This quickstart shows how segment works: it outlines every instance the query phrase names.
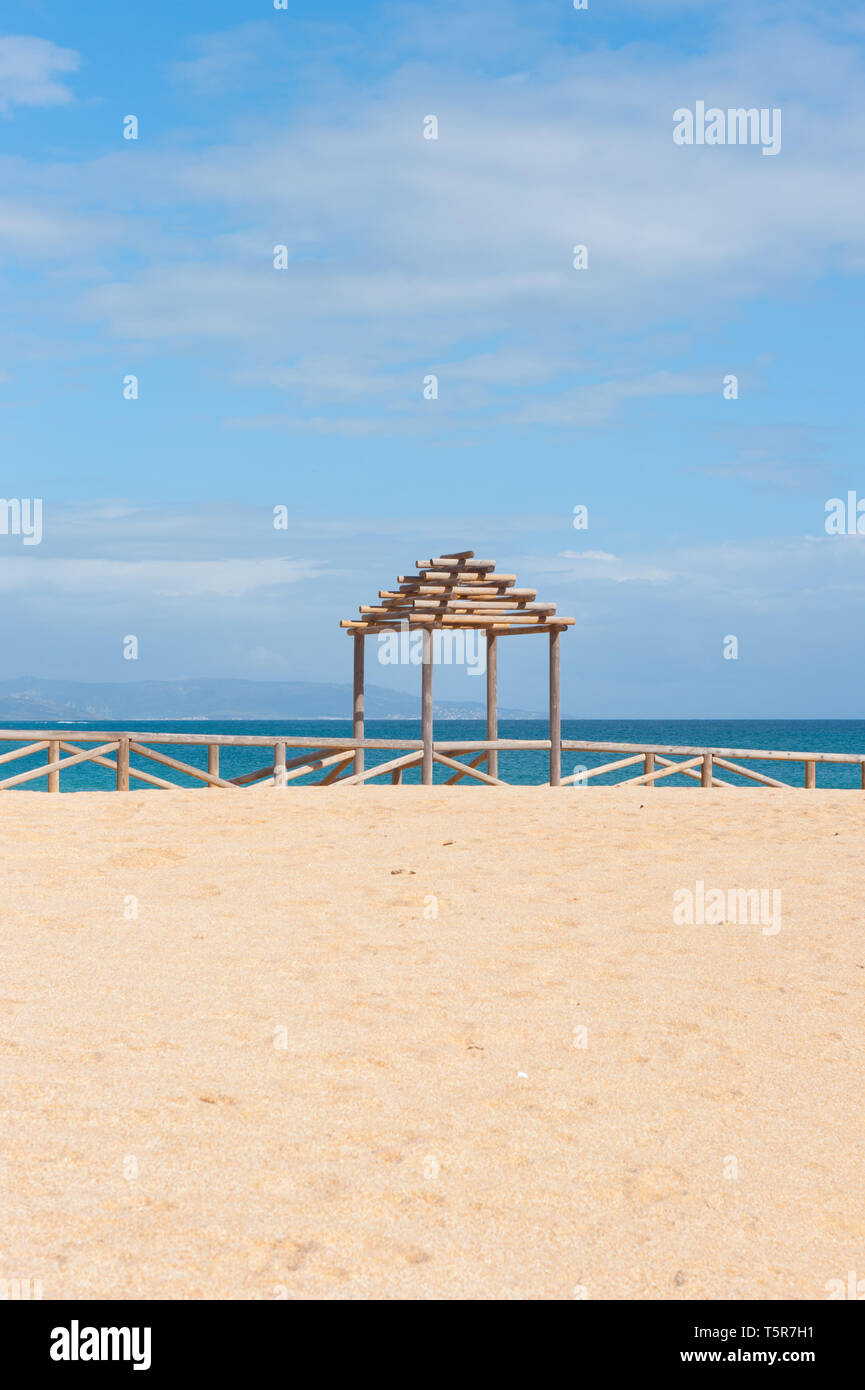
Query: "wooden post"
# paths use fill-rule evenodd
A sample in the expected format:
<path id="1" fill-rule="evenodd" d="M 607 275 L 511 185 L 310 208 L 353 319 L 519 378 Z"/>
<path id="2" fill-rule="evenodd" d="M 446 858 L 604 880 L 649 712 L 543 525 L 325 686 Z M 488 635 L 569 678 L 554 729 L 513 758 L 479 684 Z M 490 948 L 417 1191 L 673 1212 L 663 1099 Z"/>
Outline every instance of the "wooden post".
<path id="1" fill-rule="evenodd" d="M 116 762 L 116 787 L 118 791 L 129 791 L 129 785 L 130 740 L 128 737 L 119 739 Z"/>
<path id="2" fill-rule="evenodd" d="M 712 784 L 713 770 L 713 755 L 707 752 L 703 757 L 701 772 L 701 787 L 707 787 L 711 788 Z"/>
<path id="3" fill-rule="evenodd" d="M 50 741 L 48 746 L 46 760 L 49 764 L 60 760 L 61 753 L 59 740 L 55 741 Z M 48 792 L 59 792 L 60 788 L 60 774 L 58 770 L 47 774 L 47 788 Z"/>
<path id="4" fill-rule="evenodd" d="M 279 741 L 274 744 L 274 787 L 286 787 L 286 746 L 284 742 Z"/>
<path id="5" fill-rule="evenodd" d="M 422 785 L 433 785 L 433 662 L 432 657 L 433 635 L 431 629 L 424 627 L 422 631 L 422 738 L 423 742 Z"/>
<path id="6" fill-rule="evenodd" d="M 208 744 L 207 751 L 207 769 L 210 774 L 214 776 L 219 776 L 220 756 L 220 749 L 218 744 Z M 210 783 L 208 789 L 219 790 L 214 784 Z"/>
<path id="7" fill-rule="evenodd" d="M 816 760 L 806 760 L 805 765 L 805 789 L 812 789 L 816 787 Z"/>
<path id="8" fill-rule="evenodd" d="M 561 725 L 560 702 L 560 628 L 555 628 L 550 631 L 549 696 L 550 750 L 550 786 L 559 786 L 561 781 Z"/>
<path id="9" fill-rule="evenodd" d="M 496 740 L 498 736 L 497 685 L 497 642 L 495 633 L 488 632 L 486 638 L 486 740 Z M 486 755 L 487 771 L 492 777 L 498 777 L 498 750 L 489 750 Z"/>
<path id="10" fill-rule="evenodd" d="M 865 789 L 865 760 L 860 764 L 861 770 L 861 775 L 860 773 L 861 782 L 861 786 L 864 791 Z"/>
<path id="11" fill-rule="evenodd" d="M 353 737 L 362 739 L 364 735 L 364 633 L 355 633 L 354 638 L 353 690 Z M 364 748 L 359 748 L 354 751 L 353 774 L 362 774 L 365 769 Z"/>
<path id="12" fill-rule="evenodd" d="M 652 774 L 655 770 L 655 754 L 646 752 L 644 756 L 644 775 Z M 653 780 L 645 785 L 650 788 L 655 788 L 656 784 Z"/>

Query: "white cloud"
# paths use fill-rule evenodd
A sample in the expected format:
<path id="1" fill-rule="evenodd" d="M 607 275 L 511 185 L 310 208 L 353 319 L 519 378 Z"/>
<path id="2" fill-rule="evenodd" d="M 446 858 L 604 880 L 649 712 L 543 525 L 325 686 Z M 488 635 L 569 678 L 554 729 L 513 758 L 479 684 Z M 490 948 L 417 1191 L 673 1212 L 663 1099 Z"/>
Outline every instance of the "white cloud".
<path id="1" fill-rule="evenodd" d="M 62 48 L 50 41 L 30 36 L 0 36 L 0 112 L 6 113 L 15 105 L 35 107 L 65 104 L 73 99 L 68 87 L 58 79 L 58 74 L 75 73 L 78 69 L 80 61 L 78 53 L 73 50 Z"/>
<path id="2" fill-rule="evenodd" d="M 462 73 L 437 78 L 440 140 L 423 141 L 417 95 L 396 78 L 387 89 L 357 97 L 349 119 L 311 110 L 298 127 L 186 155 L 150 156 L 136 162 L 142 190 L 155 188 L 206 214 L 218 237 L 201 256 L 163 254 L 138 274 L 110 279 L 87 294 L 83 308 L 118 336 L 161 341 L 222 340 L 268 361 L 273 384 L 311 404 L 368 395 L 372 412 L 382 414 L 376 395 L 393 400 L 394 367 L 426 362 L 450 379 L 450 403 L 468 409 L 480 399 L 468 386 L 509 394 L 513 419 L 524 424 L 593 424 L 610 418 L 626 399 L 702 388 L 700 382 L 666 384 L 647 359 L 636 378 L 560 393 L 519 413 L 519 394 L 581 358 L 588 326 L 612 367 L 614 337 L 679 314 L 711 324 L 744 300 L 865 260 L 865 175 L 857 152 L 865 136 L 861 71 L 842 47 L 790 25 L 698 58 L 642 49 L 560 55 L 531 82 L 517 87 Z M 672 145 L 672 111 L 698 92 L 725 104 L 786 101 L 783 154 L 770 162 L 749 148 L 685 149 Z M 514 383 L 514 341 L 546 369 Z M 503 344 L 478 350 L 476 369 L 460 343 L 486 336 Z M 578 242 L 589 246 L 589 270 L 572 270 L 570 248 Z M 281 242 L 290 248 L 287 270 L 272 269 L 272 247 Z M 289 364 L 282 355 L 287 336 L 297 346 Z M 389 366 L 377 381 L 370 361 Z M 369 425 L 334 424 L 345 432 Z"/>
<path id="3" fill-rule="evenodd" d="M 75 558 L 53 558 L 32 552 L 25 557 L 9 556 L 0 559 L 0 592 L 27 594 L 30 598 L 49 592 L 61 592 L 68 595 L 87 593 L 115 599 L 121 592 L 134 591 L 144 597 L 193 601 L 203 598 L 241 599 L 266 590 L 320 578 L 320 567 L 313 563 L 276 558 L 258 559 L 131 561 Z"/>
<path id="4" fill-rule="evenodd" d="M 759 537 L 750 542 L 734 541 L 691 548 L 670 546 L 660 551 L 621 556 L 597 550 L 560 552 L 555 558 L 525 557 L 523 568 L 545 577 L 546 589 L 560 588 L 563 600 L 583 594 L 582 585 L 590 585 L 593 596 L 598 592 L 597 581 L 646 585 L 666 584 L 664 602 L 677 607 L 694 602 L 727 604 L 732 610 L 786 611 L 791 617 L 816 603 L 825 603 L 829 594 L 842 595 L 860 602 L 865 598 L 865 537 L 816 535 L 787 538 Z"/>
<path id="5" fill-rule="evenodd" d="M 674 572 L 653 562 L 640 559 L 625 559 L 614 554 L 596 550 L 579 551 L 565 550 L 553 561 L 539 567 L 557 578 L 578 578 L 582 580 L 599 580 L 620 583 L 655 583 L 672 581 L 676 576 Z"/>
<path id="6" fill-rule="evenodd" d="M 75 310 L 118 338 L 185 354 L 194 341 L 205 354 L 231 354 L 227 378 L 240 388 L 256 380 L 269 384 L 275 399 L 229 410 L 237 427 L 327 429 L 358 436 L 389 428 L 428 429 L 435 416 L 392 422 L 428 370 L 442 376 L 438 415 L 443 423 L 494 406 L 491 418 L 524 427 L 592 427 L 616 417 L 631 402 L 718 389 L 715 372 L 659 373 L 656 333 L 673 321 L 698 325 L 703 338 L 747 300 L 865 265 L 865 173 L 859 153 L 865 139 L 862 56 L 832 35 L 793 20 L 719 35 L 709 52 L 692 55 L 649 43 L 613 50 L 546 49 L 520 83 L 444 61 L 413 63 L 359 90 L 324 80 L 318 97 L 283 108 L 279 94 L 265 130 L 247 124 L 231 139 L 186 152 L 139 149 L 69 168 L 48 166 L 30 179 L 30 194 L 7 212 L 6 238 L 19 255 L 43 258 L 46 245 L 66 227 L 68 253 L 89 264 L 92 210 L 126 204 L 139 216 L 103 221 L 121 262 L 113 271 L 107 246 L 99 281 L 81 290 Z M 784 145 L 776 160 L 750 148 L 682 148 L 672 145 L 673 110 L 699 96 L 727 105 L 783 105 Z M 207 83 L 260 44 L 258 23 L 202 41 L 195 69 L 178 75 Z M 439 141 L 423 141 L 421 117 L 434 108 L 441 118 Z M 285 243 L 291 251 L 288 270 L 272 269 L 273 246 Z M 572 270 L 571 247 L 589 246 L 589 270 Z M 594 384 L 585 382 L 585 344 L 591 340 Z M 633 334 L 626 367 L 619 343 Z M 69 311 L 68 280 L 57 301 Z M 128 270 L 132 250 L 144 268 Z M 519 18 L 507 10 L 508 33 Z"/>
<path id="7" fill-rule="evenodd" d="M 583 425 L 600 425 L 613 417 L 624 402 L 630 400 L 685 395 L 705 395 L 718 390 L 720 371 L 703 370 L 684 373 L 661 371 L 642 377 L 609 381 L 578 387 L 568 392 L 548 397 L 539 397 L 519 409 L 512 418 L 522 423 L 545 423 Z"/>

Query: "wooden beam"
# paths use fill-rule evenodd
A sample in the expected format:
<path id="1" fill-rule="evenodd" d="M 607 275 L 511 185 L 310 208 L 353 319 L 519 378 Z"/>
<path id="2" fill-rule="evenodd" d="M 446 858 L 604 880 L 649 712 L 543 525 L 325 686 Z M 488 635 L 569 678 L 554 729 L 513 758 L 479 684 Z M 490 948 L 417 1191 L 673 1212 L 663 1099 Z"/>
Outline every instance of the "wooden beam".
<path id="1" fill-rule="evenodd" d="M 219 777 L 220 756 L 219 745 L 215 744 L 208 744 L 207 752 L 208 772 L 212 777 Z M 210 784 L 211 789 L 216 784 Z"/>
<path id="2" fill-rule="evenodd" d="M 715 759 L 724 758 L 801 762 L 811 759 L 820 762 L 850 763 L 863 764 L 863 754 L 799 752 L 716 747 L 709 748 L 692 746 L 659 745 L 646 743 L 634 744 L 577 740 L 567 740 L 562 744 L 566 749 L 573 750 L 608 752 L 627 752 L 639 748 L 643 751 L 665 754 L 701 756 L 710 751 Z"/>
<path id="3" fill-rule="evenodd" d="M 534 614 L 523 611 L 511 613 L 506 612 L 480 616 L 445 611 L 442 615 L 436 617 L 435 622 L 448 626 L 460 626 L 499 625 L 538 627 L 545 631 L 557 627 L 570 626 L 575 624 L 575 618 L 556 615 L 549 617 L 544 614 Z"/>
<path id="4" fill-rule="evenodd" d="M 477 585 L 508 586 L 516 583 L 516 574 L 503 575 L 492 572 L 479 572 L 467 570 L 458 571 L 436 570 L 432 568 L 426 568 L 418 574 L 397 576 L 398 585 L 438 584 L 451 586 L 469 584 Z"/>
<path id="5" fill-rule="evenodd" d="M 458 599 L 490 599 L 510 602 L 536 598 L 537 591 L 532 589 L 498 588 L 468 585 L 446 586 L 431 584 L 401 585 L 399 591 L 379 591 L 379 598 L 384 599 L 405 601 L 418 597 L 436 597 Z"/>
<path id="6" fill-rule="evenodd" d="M 336 764 L 338 768 L 343 763 L 353 760 L 354 754 L 348 750 L 342 750 L 341 752 L 320 758 L 310 759 L 289 771 L 285 772 L 282 786 L 291 781 Z M 253 790 L 273 785 L 266 782 L 259 782 Z"/>
<path id="7" fill-rule="evenodd" d="M 220 746 L 273 748 L 274 735 L 229 735 L 208 733 L 140 731 L 100 731 L 82 730 L 71 735 L 80 744 L 117 743 L 120 737 L 129 737 L 131 741 L 147 740 L 148 744 L 170 744 L 206 747 L 211 742 Z M 309 748 L 313 746 L 337 748 L 354 747 L 357 741 L 347 736 L 317 737 L 308 734 L 283 737 L 287 748 Z M 58 730 L 18 731 L 0 729 L 0 742 L 50 741 L 58 737 Z M 421 747 L 420 739 L 402 738 L 364 739 L 365 747 L 380 749 Z M 835 755 L 839 759 L 859 763 L 862 755 Z M 16 750 L 15 756 L 21 756 L 21 750 Z"/>
<path id="8" fill-rule="evenodd" d="M 487 631 L 486 636 L 486 736 L 488 740 L 495 740 L 498 736 L 498 692 L 497 669 L 497 640 L 495 632 Z M 487 756 L 487 772 L 494 778 L 498 779 L 498 752 L 492 749 Z"/>
<path id="9" fill-rule="evenodd" d="M 502 620 L 502 625 L 498 628 L 497 632 L 499 636 L 529 635 L 552 630 L 552 624 L 548 624 L 543 626 L 533 625 L 523 625 L 511 627 L 505 626 L 505 620 Z"/>
<path id="10" fill-rule="evenodd" d="M 271 763 L 263 767 L 230 779 L 231 784 L 238 787 L 246 785 L 272 776 L 275 770 L 275 765 Z M 285 763 L 286 769 L 291 769 L 317 759 L 322 754 L 328 750 L 324 748 L 316 747 Z"/>
<path id="11" fill-rule="evenodd" d="M 728 771 L 734 772 L 745 778 L 774 788 L 789 789 L 791 784 L 787 783 L 751 769 L 746 769 L 715 754 L 714 763 Z"/>
<path id="12" fill-rule="evenodd" d="M 688 769 L 703 764 L 703 756 L 699 755 L 681 763 L 671 763 L 667 767 L 653 771 L 650 775 L 644 774 L 635 778 L 626 779 L 618 785 L 625 786 L 638 786 L 649 785 L 666 777 L 679 772 L 684 772 Z"/>
<path id="13" fill-rule="evenodd" d="M 26 745 L 22 747 L 0 755 L 0 763 L 16 760 L 44 750 L 48 748 L 52 741 L 48 740 L 41 740 Z"/>
<path id="14" fill-rule="evenodd" d="M 513 600 L 510 596 L 497 599 L 452 599 L 447 601 L 447 611 L 460 612 L 506 613 L 511 612 L 522 614 L 554 615 L 556 611 L 556 603 L 531 602 L 524 600 Z M 422 600 L 415 600 L 415 605 L 420 606 Z"/>
<path id="15" fill-rule="evenodd" d="M 560 630 L 552 630 L 550 634 L 549 665 L 549 715 L 550 737 L 550 786 L 559 786 L 561 782 L 561 718 L 560 695 Z"/>
<path id="16" fill-rule="evenodd" d="M 273 785 L 278 788 L 284 788 L 286 784 L 286 748 L 284 742 L 278 741 L 274 743 L 274 760 Z"/>
<path id="17" fill-rule="evenodd" d="M 179 784 L 155 776 L 142 770 L 137 769 L 130 765 L 129 773 L 131 779 L 136 779 L 162 789 L 179 790 Z M 116 773 L 117 765 L 116 761 L 109 758 L 91 754 L 90 761 L 99 766 L 104 767 Z M 76 744 L 61 741 L 60 746 L 61 751 L 76 752 L 81 751 Z"/>
<path id="18" fill-rule="evenodd" d="M 712 784 L 712 767 L 713 761 L 711 753 L 705 753 L 703 756 L 701 774 L 701 786 L 710 788 Z"/>
<path id="19" fill-rule="evenodd" d="M 391 628 L 399 628 L 400 623 L 407 620 L 398 618 L 390 621 L 372 616 L 368 620 L 360 619 L 353 619 L 341 620 L 340 627 L 363 634 L 387 630 Z M 412 622 L 416 624 L 427 623 L 431 625 L 436 621 L 435 615 L 424 616 L 412 611 L 409 616 Z"/>
<path id="20" fill-rule="evenodd" d="M 356 756 L 354 751 L 343 756 L 317 785 L 326 786 L 330 785 L 339 779 L 343 771 L 348 765 L 354 763 Z"/>
<path id="21" fill-rule="evenodd" d="M 701 781 L 701 773 L 697 773 L 691 768 L 685 768 L 683 771 L 679 765 L 678 770 L 682 771 L 682 775 L 689 779 Z M 734 785 L 717 777 L 713 771 L 712 782 L 712 787 L 730 787 L 735 789 Z M 660 755 L 647 755 L 653 758 L 657 757 L 657 761 L 663 766 L 670 767 L 678 766 Z M 649 786 L 654 786 L 654 783 L 650 783 Z"/>
<path id="22" fill-rule="evenodd" d="M 431 785 L 433 781 L 433 667 L 432 636 L 428 629 L 423 631 L 422 660 L 422 732 L 423 748 L 422 771 L 422 784 Z"/>
<path id="23" fill-rule="evenodd" d="M 359 631 L 366 636 L 392 631 L 400 632 L 405 626 L 404 620 L 389 622 L 383 619 L 373 619 L 368 622 L 360 620 L 343 620 L 339 623 L 341 628 L 349 630 L 350 636 Z"/>
<path id="24" fill-rule="evenodd" d="M 60 740 L 54 740 L 49 743 L 46 761 L 50 764 L 60 760 Z M 47 781 L 47 789 L 49 793 L 56 793 L 60 791 L 60 772 L 56 770 L 48 774 Z"/>
<path id="25" fill-rule="evenodd" d="M 535 631 L 548 631 L 574 625 L 576 620 L 572 617 L 548 616 L 543 614 L 507 613 L 509 612 L 482 614 L 460 613 L 444 610 L 444 612 L 427 614 L 415 611 L 411 612 L 406 620 L 410 627 L 441 627 L 461 629 L 488 628 L 518 630 L 525 628 Z M 367 631 L 378 630 L 384 620 L 372 618 L 367 622 L 360 620 L 342 620 L 341 627 Z"/>
<path id="26" fill-rule="evenodd" d="M 359 605 L 359 610 L 363 621 L 369 621 L 369 616 L 384 617 L 389 621 L 396 621 L 410 616 L 417 611 L 415 605 L 411 603 L 397 607 L 385 604 L 379 605 Z M 433 603 L 429 607 L 436 608 L 439 606 Z"/>
<path id="27" fill-rule="evenodd" d="M 130 741 L 129 746 L 130 751 L 149 759 L 182 772 L 187 775 L 210 784 L 230 788 L 234 787 L 234 783 L 221 777 L 215 777 L 210 773 L 138 743 L 137 741 Z"/>
<path id="28" fill-rule="evenodd" d="M 270 778 L 274 772 L 274 765 L 272 763 L 254 771 L 243 774 L 233 778 L 229 779 L 233 786 L 240 787 L 258 782 L 263 778 Z M 309 760 L 309 755 L 304 755 L 304 757 L 294 760 L 293 766 L 305 762 Z"/>
<path id="29" fill-rule="evenodd" d="M 485 752 L 481 752 L 474 758 L 468 762 L 467 768 L 475 768 L 490 756 Z M 468 774 L 467 770 L 462 770 L 446 780 L 445 785 L 451 785 L 455 784 Z M 456 760 L 459 766 L 463 760 Z"/>
<path id="30" fill-rule="evenodd" d="M 553 616 L 557 605 L 532 603 L 520 600 L 502 599 L 463 599 L 457 600 L 442 596 L 438 598 L 413 597 L 408 608 L 395 609 L 386 605 L 381 609 L 361 608 L 362 612 L 378 611 L 390 613 L 394 612 L 403 613 L 422 612 L 497 616 L 518 615 L 529 616 Z"/>
<path id="31" fill-rule="evenodd" d="M 415 566 L 418 571 L 435 570 L 448 570 L 470 569 L 474 571 L 494 571 L 496 561 L 476 559 L 472 556 L 458 557 L 442 557 L 433 558 L 428 561 L 415 561 Z M 471 560 L 471 565 L 466 564 L 466 560 Z"/>
<path id="32" fill-rule="evenodd" d="M 364 734 L 365 711 L 364 690 L 364 635 L 361 631 L 355 635 L 354 642 L 353 671 L 353 738 L 363 739 Z M 364 749 L 358 748 L 355 752 L 353 770 L 355 774 L 362 774 L 364 770 Z"/>
<path id="33" fill-rule="evenodd" d="M 129 791 L 130 742 L 129 738 L 121 738 L 118 743 L 116 766 L 116 790 L 121 791 Z"/>
<path id="34" fill-rule="evenodd" d="M 420 576 L 421 582 L 428 583 L 441 583 L 460 584 L 467 583 L 509 586 L 515 584 L 517 576 L 513 574 L 504 575 L 491 572 L 485 572 L 464 570 L 458 571 L 440 571 L 433 568 L 422 570 Z M 399 583 L 412 582 L 413 577 L 399 576 Z"/>
<path id="35" fill-rule="evenodd" d="M 3 780 L 0 784 L 0 789 L 7 789 L 78 764 L 93 759 L 99 754 L 115 750 L 118 745 L 118 740 L 114 739 L 92 749 L 87 749 L 70 758 L 59 760 Z"/>
<path id="36" fill-rule="evenodd" d="M 434 761 L 443 765 L 459 771 L 464 776 L 469 776 L 490 785 L 507 785 L 498 779 L 480 771 L 472 766 L 467 765 L 438 752 L 433 752 Z"/>
<path id="37" fill-rule="evenodd" d="M 397 769 L 404 769 L 417 764 L 421 762 L 423 755 L 421 751 L 415 751 L 366 770 L 361 774 L 354 774 L 349 777 L 343 778 L 334 785 L 346 786 L 357 785 L 372 778 L 389 773 Z"/>
<path id="38" fill-rule="evenodd" d="M 437 740 L 435 746 L 437 750 L 461 754 L 483 750 L 536 751 L 550 752 L 550 739 L 534 740 L 497 739 L 493 742 L 477 738 L 472 740 L 459 740 L 441 739 Z M 407 741 L 405 747 L 411 746 Z"/>
<path id="39" fill-rule="evenodd" d="M 631 757 L 619 760 L 580 772 L 571 774 L 561 779 L 560 784 L 561 786 L 579 783 L 586 783 L 589 779 L 621 768 L 643 762 L 643 755 L 638 754 Z"/>
<path id="40" fill-rule="evenodd" d="M 816 786 L 816 761 L 808 759 L 805 763 L 805 789 L 814 789 Z"/>

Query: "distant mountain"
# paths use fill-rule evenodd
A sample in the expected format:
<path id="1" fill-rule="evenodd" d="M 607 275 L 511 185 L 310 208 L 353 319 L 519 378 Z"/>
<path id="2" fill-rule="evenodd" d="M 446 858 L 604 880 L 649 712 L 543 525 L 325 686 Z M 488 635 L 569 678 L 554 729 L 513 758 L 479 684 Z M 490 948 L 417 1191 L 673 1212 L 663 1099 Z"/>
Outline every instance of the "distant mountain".
<path id="1" fill-rule="evenodd" d="M 352 706 L 352 687 L 347 683 L 278 682 L 212 678 L 183 681 L 139 681 L 124 683 L 92 683 L 25 677 L 0 682 L 0 721 L 116 720 L 239 719 L 350 719 Z M 420 693 L 415 697 L 372 684 L 365 689 L 366 719 L 418 719 L 420 715 Z M 481 718 L 485 712 L 480 702 L 439 702 L 433 711 L 438 719 Z M 542 718 L 527 710 L 499 709 L 502 718 Z"/>

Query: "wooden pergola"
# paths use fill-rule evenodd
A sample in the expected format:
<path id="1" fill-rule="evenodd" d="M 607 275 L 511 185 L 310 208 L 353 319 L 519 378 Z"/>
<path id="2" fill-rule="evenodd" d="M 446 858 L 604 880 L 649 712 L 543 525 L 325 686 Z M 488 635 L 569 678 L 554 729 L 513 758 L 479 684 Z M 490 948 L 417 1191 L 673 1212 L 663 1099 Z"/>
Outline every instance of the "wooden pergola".
<path id="1" fill-rule="evenodd" d="M 353 734 L 356 739 L 364 738 L 364 637 L 393 630 L 419 630 L 422 634 L 422 784 L 431 785 L 433 780 L 433 634 L 436 629 L 480 629 L 486 632 L 486 727 L 488 743 L 498 742 L 497 667 L 497 637 L 543 632 L 549 635 L 550 786 L 561 784 L 560 639 L 562 630 L 574 624 L 574 618 L 557 616 L 555 603 L 536 602 L 536 590 L 515 588 L 516 575 L 495 573 L 495 561 L 475 559 L 473 550 L 448 553 L 416 564 L 417 574 L 399 575 L 396 589 L 379 591 L 379 603 L 360 607 L 360 619 L 345 619 L 340 624 L 354 637 Z M 486 760 L 490 780 L 498 778 L 498 749 L 490 748 L 476 761 Z M 364 750 L 358 747 L 354 767 L 355 777 L 364 773 Z"/>

